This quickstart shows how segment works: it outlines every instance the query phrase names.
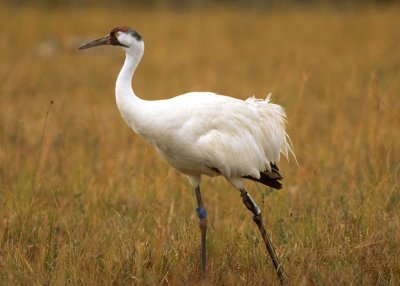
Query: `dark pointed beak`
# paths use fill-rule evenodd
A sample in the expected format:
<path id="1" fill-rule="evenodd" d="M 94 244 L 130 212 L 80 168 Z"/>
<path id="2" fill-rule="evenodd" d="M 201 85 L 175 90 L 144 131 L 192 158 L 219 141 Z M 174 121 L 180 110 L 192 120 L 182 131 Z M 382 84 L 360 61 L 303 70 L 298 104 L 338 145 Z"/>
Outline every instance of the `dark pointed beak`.
<path id="1" fill-rule="evenodd" d="M 110 36 L 108 34 L 107 36 L 100 38 L 90 42 L 84 43 L 81 46 L 80 44 L 79 50 L 86 49 L 98 46 L 105 45 L 109 45 L 111 44 L 110 40 Z"/>

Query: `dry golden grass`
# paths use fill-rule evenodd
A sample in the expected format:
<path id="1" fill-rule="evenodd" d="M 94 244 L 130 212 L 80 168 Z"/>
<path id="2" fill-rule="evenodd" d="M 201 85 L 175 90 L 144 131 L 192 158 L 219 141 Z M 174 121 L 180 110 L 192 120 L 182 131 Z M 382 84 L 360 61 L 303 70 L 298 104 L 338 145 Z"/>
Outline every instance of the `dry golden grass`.
<path id="1" fill-rule="evenodd" d="M 149 285 L 186 285 L 198 283 L 199 267 L 199 233 L 195 211 L 195 199 L 185 178 L 163 162 L 155 151 L 127 128 L 115 106 L 114 82 L 123 60 L 123 52 L 117 49 L 101 48 L 79 53 L 76 48 L 81 41 L 101 36 L 115 26 L 126 24 L 135 27 L 145 38 L 146 52 L 134 80 L 136 92 L 145 99 L 166 98 L 189 91 L 208 90 L 243 98 L 254 95 L 262 97 L 272 90 L 273 101 L 285 106 L 289 117 L 289 129 L 300 164 L 281 162 L 281 168 L 285 178 L 283 191 L 269 193 L 261 186 L 249 182 L 247 187 L 260 206 L 275 245 L 292 285 L 400 285 L 400 93 L 400 21 L 398 8 L 337 11 L 319 9 L 306 11 L 282 10 L 260 12 L 218 9 L 192 12 L 174 12 L 130 9 L 120 10 L 36 10 L 32 8 L 19 9 L 2 7 L 0 13 L 2 32 L 0 39 L 0 205 L 0 285 L 74 284 L 83 285 L 126 284 Z M 270 285 L 279 283 L 249 212 L 243 206 L 238 193 L 221 178 L 204 178 L 203 193 L 209 216 L 207 285 Z"/>

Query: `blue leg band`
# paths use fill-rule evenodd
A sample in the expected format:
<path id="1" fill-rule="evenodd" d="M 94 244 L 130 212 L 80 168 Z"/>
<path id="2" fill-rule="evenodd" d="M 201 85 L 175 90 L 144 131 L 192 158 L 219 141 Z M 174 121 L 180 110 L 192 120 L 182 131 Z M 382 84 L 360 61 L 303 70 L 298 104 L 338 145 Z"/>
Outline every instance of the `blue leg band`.
<path id="1" fill-rule="evenodd" d="M 200 207 L 196 209 L 197 214 L 200 220 L 201 219 L 205 218 L 207 217 L 207 213 L 205 208 L 204 207 Z"/>

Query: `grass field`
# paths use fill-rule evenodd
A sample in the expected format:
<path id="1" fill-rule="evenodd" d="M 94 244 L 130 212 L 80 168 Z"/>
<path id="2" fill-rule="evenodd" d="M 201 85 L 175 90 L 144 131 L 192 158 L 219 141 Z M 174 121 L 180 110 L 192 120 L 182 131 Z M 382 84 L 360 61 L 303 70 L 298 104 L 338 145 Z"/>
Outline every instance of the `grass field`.
<path id="1" fill-rule="evenodd" d="M 185 178 L 162 161 L 156 152 L 125 125 L 115 104 L 114 83 L 124 57 L 120 49 L 100 48 L 78 53 L 77 48 L 81 42 L 102 36 L 115 26 L 128 25 L 135 27 L 145 38 L 146 53 L 133 81 L 138 95 L 146 99 L 166 98 L 189 91 L 208 90 L 244 99 L 252 95 L 263 98 L 271 90 L 273 101 L 286 107 L 289 121 L 288 131 L 292 138 L 299 164 L 280 162 L 284 180 L 284 190 L 272 192 L 250 181 L 246 186 L 261 208 L 271 237 L 292 285 L 400 285 L 400 28 L 399 7 L 339 11 L 327 9 L 257 11 L 226 9 L 183 11 L 139 10 L 135 9 L 47 10 L 0 7 L 1 36 L 0 41 L 0 285 L 168 285 L 191 285 L 199 283 L 199 233 L 195 198 Z M 209 216 L 207 285 L 276 285 L 278 281 L 250 214 L 242 204 L 239 194 L 222 178 L 203 178 L 203 195 Z"/>

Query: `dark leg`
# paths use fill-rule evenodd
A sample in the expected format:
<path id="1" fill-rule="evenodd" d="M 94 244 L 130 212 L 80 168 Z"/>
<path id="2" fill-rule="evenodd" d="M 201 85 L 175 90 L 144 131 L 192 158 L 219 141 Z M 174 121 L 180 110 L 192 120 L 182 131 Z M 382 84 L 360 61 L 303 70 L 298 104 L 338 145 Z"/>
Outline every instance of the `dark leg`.
<path id="1" fill-rule="evenodd" d="M 284 279 L 284 272 L 272 245 L 272 243 L 264 226 L 262 220 L 261 211 L 250 196 L 245 190 L 240 190 L 243 203 L 244 203 L 248 210 L 250 210 L 253 214 L 253 220 L 257 225 L 260 231 L 266 247 L 275 268 L 281 284 L 284 284 L 285 280 Z"/>
<path id="2" fill-rule="evenodd" d="M 200 187 L 197 187 L 195 190 L 198 207 L 196 210 L 199 218 L 199 224 L 201 232 L 201 275 L 203 279 L 205 277 L 206 269 L 206 242 L 207 220 L 207 215 L 206 210 L 204 207 L 203 201 L 201 196 Z"/>

